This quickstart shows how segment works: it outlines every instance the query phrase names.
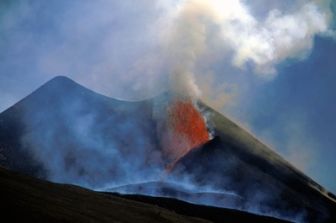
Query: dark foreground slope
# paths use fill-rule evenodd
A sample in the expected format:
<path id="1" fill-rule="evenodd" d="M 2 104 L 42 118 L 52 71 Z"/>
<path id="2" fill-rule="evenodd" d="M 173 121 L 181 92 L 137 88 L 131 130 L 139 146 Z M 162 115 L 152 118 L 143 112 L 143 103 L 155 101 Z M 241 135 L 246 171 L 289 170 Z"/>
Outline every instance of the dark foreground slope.
<path id="1" fill-rule="evenodd" d="M 273 218 L 260 216 L 233 210 L 189 204 L 175 199 L 150 197 L 133 195 L 128 196 L 122 195 L 96 192 L 75 186 L 63 184 L 57 184 L 44 181 L 25 176 L 0 168 L 0 192 L 1 200 L 0 205 L 2 222 L 158 222 L 162 223 L 167 222 L 179 222 L 183 223 L 192 222 L 224 222 L 247 223 L 251 222 L 266 223 L 287 223 L 283 221 Z"/>
<path id="2" fill-rule="evenodd" d="M 204 220 L 180 215 L 168 210 L 156 206 L 129 200 L 120 197 L 98 193 L 75 186 L 58 184 L 51 183 L 14 173 L 0 168 L 0 194 L 1 200 L 0 204 L 1 216 L 1 222 L 98 222 L 197 222 L 208 222 Z"/>
<path id="3" fill-rule="evenodd" d="M 289 221 L 277 219 L 277 218 L 270 217 L 258 215 L 231 209 L 227 209 L 209 206 L 205 206 L 193 204 L 182 201 L 175 199 L 163 197 L 155 197 L 139 195 L 122 195 L 122 197 L 138 201 L 155 205 L 164 208 L 171 210 L 179 214 L 210 220 L 211 221 L 217 223 L 230 222 L 243 223 L 289 223 Z"/>

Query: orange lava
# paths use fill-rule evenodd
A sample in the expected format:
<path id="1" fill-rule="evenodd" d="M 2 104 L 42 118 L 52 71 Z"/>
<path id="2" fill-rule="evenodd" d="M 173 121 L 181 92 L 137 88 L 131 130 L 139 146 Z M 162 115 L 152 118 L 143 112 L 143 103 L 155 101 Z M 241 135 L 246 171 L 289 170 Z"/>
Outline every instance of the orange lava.
<path id="1" fill-rule="evenodd" d="M 170 171 L 174 166 L 177 161 L 191 150 L 203 144 L 209 140 L 209 135 L 205 121 L 201 113 L 196 109 L 191 100 L 176 100 L 169 106 L 168 111 L 167 128 L 164 136 L 163 143 L 165 152 L 168 156 L 169 163 L 166 170 Z"/>

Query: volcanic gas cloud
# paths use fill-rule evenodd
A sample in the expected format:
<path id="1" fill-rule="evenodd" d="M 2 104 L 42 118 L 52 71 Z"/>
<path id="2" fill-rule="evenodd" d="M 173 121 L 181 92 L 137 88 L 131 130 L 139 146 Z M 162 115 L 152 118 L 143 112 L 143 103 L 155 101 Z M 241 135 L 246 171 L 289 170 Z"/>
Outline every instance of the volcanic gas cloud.
<path id="1" fill-rule="evenodd" d="M 164 133 L 162 137 L 162 144 L 164 152 L 168 159 L 168 163 L 167 168 L 168 171 L 172 169 L 177 161 L 191 150 L 203 144 L 208 141 L 210 137 L 205 120 L 202 114 L 198 109 L 191 99 L 173 99 L 167 109 L 167 116 Z"/>

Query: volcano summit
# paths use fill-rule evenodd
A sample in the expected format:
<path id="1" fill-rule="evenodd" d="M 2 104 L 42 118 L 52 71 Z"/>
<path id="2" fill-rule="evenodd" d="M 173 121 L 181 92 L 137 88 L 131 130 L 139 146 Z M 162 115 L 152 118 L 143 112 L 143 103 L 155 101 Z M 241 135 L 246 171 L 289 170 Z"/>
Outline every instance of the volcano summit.
<path id="1" fill-rule="evenodd" d="M 97 190 L 120 192 L 130 194 L 138 193 L 155 196 L 166 196 L 184 200 L 194 203 L 242 210 L 298 222 L 331 222 L 336 220 L 336 197 L 328 192 L 246 131 L 215 110 L 200 101 L 178 97 L 168 93 L 144 101 L 132 102 L 116 100 L 96 93 L 65 77 L 56 77 L 19 102 L 0 114 L 0 165 L 25 174 L 54 182 L 74 184 Z"/>

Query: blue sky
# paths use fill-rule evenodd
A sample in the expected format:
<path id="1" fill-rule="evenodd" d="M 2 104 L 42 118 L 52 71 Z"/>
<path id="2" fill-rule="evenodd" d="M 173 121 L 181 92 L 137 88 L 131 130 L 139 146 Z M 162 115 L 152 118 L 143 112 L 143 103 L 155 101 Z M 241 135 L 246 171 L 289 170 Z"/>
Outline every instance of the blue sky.
<path id="1" fill-rule="evenodd" d="M 184 5 L 182 0 L 169 1 L 163 0 L 146 0 L 140 3 L 133 0 L 113 1 L 99 0 L 101 1 L 75 0 L 71 2 L 67 1 L 0 1 L 0 111 L 4 110 L 56 75 L 65 75 L 98 92 L 113 97 L 130 99 L 150 97 L 168 88 L 171 68 L 180 63 L 190 65 L 179 67 L 184 73 L 196 73 L 190 76 L 183 76 L 184 80 L 194 79 L 206 99 L 227 115 L 239 122 L 314 179 L 336 194 L 336 165 L 334 161 L 336 157 L 336 105 L 335 101 L 336 89 L 336 42 L 327 31 L 324 25 L 328 26 L 328 31 L 336 28 L 335 16 L 331 22 L 326 18 L 336 11 L 336 1 L 322 0 L 324 4 L 313 7 L 316 1 L 295 1 L 269 0 L 246 1 L 230 0 L 231 5 L 215 4 L 234 11 L 233 15 L 222 15 L 219 9 L 211 11 L 213 5 L 209 4 L 209 11 L 203 12 L 203 8 L 197 5 L 198 0 L 193 0 L 197 14 L 209 19 L 204 24 L 190 13 L 190 5 Z M 171 30 L 177 30 L 180 35 L 170 36 Z M 290 42 L 283 45 L 282 40 L 290 36 Z M 185 38 L 192 48 L 184 47 Z M 259 30 L 264 32 L 266 36 L 259 37 Z M 233 23 L 230 16 L 236 17 Z M 180 23 L 188 26 L 175 26 Z M 295 28 L 287 29 L 288 24 Z M 201 22 L 203 26 L 196 26 Z M 204 31 L 205 35 L 198 35 Z M 307 9 L 312 10 L 307 14 Z M 180 49 L 185 50 L 180 54 Z M 312 21 L 303 24 L 307 20 Z"/>
<path id="2" fill-rule="evenodd" d="M 274 80 L 266 82 L 251 90 L 247 93 L 251 99 L 238 104 L 234 111 L 228 111 L 237 119 L 246 123 L 251 130 L 265 141 L 270 144 L 284 156 L 291 156 L 292 150 L 288 144 L 288 141 L 294 141 L 294 156 L 292 161 L 297 164 L 314 179 L 335 193 L 336 191 L 336 168 L 335 164 L 336 152 L 336 105 L 335 101 L 336 91 L 336 42 L 329 38 L 322 38 L 318 37 L 315 41 L 315 45 L 311 53 L 305 60 L 299 61 L 293 61 L 281 64 L 278 70 L 278 75 Z"/>

